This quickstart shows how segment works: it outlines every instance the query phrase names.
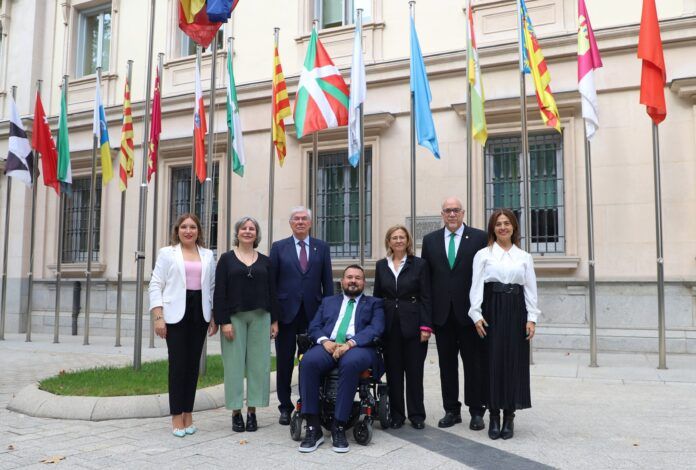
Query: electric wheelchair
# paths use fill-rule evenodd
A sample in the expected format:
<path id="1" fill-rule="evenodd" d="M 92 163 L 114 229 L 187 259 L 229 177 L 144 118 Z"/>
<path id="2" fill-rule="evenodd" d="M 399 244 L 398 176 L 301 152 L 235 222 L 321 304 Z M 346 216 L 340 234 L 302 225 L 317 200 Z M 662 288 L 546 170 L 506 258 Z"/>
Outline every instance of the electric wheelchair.
<path id="1" fill-rule="evenodd" d="M 361 374 L 357 389 L 358 399 L 354 400 L 350 416 L 346 424 L 346 429 L 353 428 L 353 435 L 356 442 L 361 445 L 367 445 L 371 442 L 373 434 L 373 423 L 377 418 L 383 430 L 389 428 L 391 422 L 388 392 L 388 385 L 382 382 L 380 378 L 373 376 L 372 369 L 368 369 Z M 319 416 L 322 427 L 330 431 L 333 424 L 338 382 L 338 368 L 336 367 L 323 377 L 319 393 Z M 303 433 L 302 401 L 299 399 L 291 417 L 290 428 L 291 439 L 301 442 Z M 306 333 L 297 336 L 298 355 L 300 362 L 303 354 L 313 346 L 311 339 Z M 379 357 L 383 362 L 383 346 L 378 337 L 373 342 Z"/>

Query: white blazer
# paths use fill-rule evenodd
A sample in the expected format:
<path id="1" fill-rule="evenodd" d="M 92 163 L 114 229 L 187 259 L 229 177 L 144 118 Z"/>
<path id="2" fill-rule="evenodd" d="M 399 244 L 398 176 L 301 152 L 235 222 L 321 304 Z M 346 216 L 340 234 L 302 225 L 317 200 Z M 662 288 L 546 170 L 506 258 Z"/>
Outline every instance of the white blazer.
<path id="1" fill-rule="evenodd" d="M 165 322 L 169 324 L 178 323 L 184 317 L 186 304 L 186 277 L 184 260 L 181 245 L 177 245 L 164 247 L 159 250 L 155 267 L 152 273 L 149 288 L 150 311 L 156 307 L 162 307 Z M 211 318 L 215 279 L 215 270 L 216 266 L 213 251 L 199 246 L 198 249 L 201 260 L 201 273 L 202 307 L 205 320 L 209 322 Z"/>

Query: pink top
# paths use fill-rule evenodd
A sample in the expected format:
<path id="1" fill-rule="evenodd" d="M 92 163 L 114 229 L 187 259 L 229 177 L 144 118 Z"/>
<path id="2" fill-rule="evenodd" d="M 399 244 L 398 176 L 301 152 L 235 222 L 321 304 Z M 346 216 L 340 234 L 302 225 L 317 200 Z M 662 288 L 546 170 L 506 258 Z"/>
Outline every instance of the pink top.
<path id="1" fill-rule="evenodd" d="M 201 290 L 201 283 L 202 265 L 200 261 L 188 261 L 184 261 L 185 266 L 186 280 L 186 290 Z"/>

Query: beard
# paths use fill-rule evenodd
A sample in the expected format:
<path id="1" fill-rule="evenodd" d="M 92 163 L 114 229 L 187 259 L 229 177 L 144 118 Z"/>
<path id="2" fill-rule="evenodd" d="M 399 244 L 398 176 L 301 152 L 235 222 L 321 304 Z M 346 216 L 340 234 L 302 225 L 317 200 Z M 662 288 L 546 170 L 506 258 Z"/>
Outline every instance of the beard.
<path id="1" fill-rule="evenodd" d="M 350 285 L 346 286 L 342 286 L 343 291 L 346 296 L 354 298 L 357 297 L 363 293 L 364 288 L 356 286 L 357 285 Z"/>

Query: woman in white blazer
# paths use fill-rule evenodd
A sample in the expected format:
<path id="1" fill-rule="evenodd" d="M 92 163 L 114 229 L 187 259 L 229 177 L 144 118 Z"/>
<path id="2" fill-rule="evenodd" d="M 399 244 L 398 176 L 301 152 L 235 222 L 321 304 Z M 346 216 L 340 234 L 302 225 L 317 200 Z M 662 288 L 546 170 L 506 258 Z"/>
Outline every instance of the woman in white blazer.
<path id="1" fill-rule="evenodd" d="M 215 259 L 212 251 L 203 247 L 203 237 L 200 221 L 196 215 L 187 213 L 179 217 L 173 229 L 171 245 L 160 249 L 149 286 L 150 310 L 154 320 L 156 334 L 167 341 L 169 365 L 169 400 L 173 434 L 180 438 L 197 431 L 191 420 L 199 371 L 199 361 L 207 330 L 210 336 L 214 335 L 218 328 L 211 314 L 215 280 Z"/>

